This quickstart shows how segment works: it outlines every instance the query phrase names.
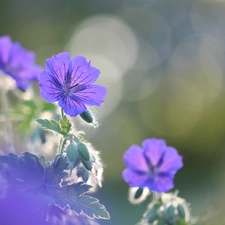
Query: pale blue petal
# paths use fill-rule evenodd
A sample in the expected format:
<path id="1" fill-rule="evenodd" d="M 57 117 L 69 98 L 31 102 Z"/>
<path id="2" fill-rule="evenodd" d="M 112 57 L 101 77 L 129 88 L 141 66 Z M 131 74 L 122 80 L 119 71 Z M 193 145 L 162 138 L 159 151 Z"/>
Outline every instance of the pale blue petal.
<path id="1" fill-rule="evenodd" d="M 60 107 L 63 108 L 64 112 L 70 116 L 74 117 L 78 115 L 87 110 L 86 106 L 81 102 L 77 99 L 73 97 L 69 96 L 65 96 L 61 98 L 60 97 L 59 103 L 58 101 Z"/>
<path id="2" fill-rule="evenodd" d="M 71 79 L 71 86 L 80 85 L 86 85 L 94 83 L 97 79 L 100 73 L 100 71 L 96 68 L 91 66 L 89 62 L 82 56 L 77 56 L 71 61 L 70 65 L 69 72 Z"/>
<path id="3" fill-rule="evenodd" d="M 43 71 L 39 76 L 40 93 L 42 97 L 43 98 L 48 101 L 52 103 L 58 101 L 61 95 L 62 97 L 63 93 L 62 86 L 59 82 L 51 73 L 47 71 Z"/>
<path id="4" fill-rule="evenodd" d="M 93 105 L 99 106 L 103 103 L 107 92 L 106 88 L 102 86 L 98 85 L 91 85 L 86 87 L 82 90 L 75 93 L 74 95 L 81 101 L 90 106 L 95 106 Z"/>
<path id="5" fill-rule="evenodd" d="M 135 171 L 137 171 L 148 172 L 149 170 L 148 166 L 146 162 L 146 160 L 143 154 L 143 150 L 137 145 L 132 145 L 124 154 L 124 161 L 127 167 Z"/>
<path id="6" fill-rule="evenodd" d="M 143 185 L 147 187 L 152 191 L 153 191 L 161 193 L 166 192 L 173 188 L 174 187 L 173 178 L 174 177 L 166 177 L 168 176 L 162 177 L 158 176 L 153 178 L 149 178 L 149 180 Z"/>
<path id="7" fill-rule="evenodd" d="M 144 150 L 144 154 L 145 156 L 153 166 L 156 166 L 161 158 L 166 148 L 166 142 L 162 139 L 150 138 L 152 139 L 147 139 L 142 142 L 142 145 Z"/>
<path id="8" fill-rule="evenodd" d="M 66 80 L 67 73 L 69 68 L 70 60 L 71 62 L 70 55 L 68 52 L 63 52 L 65 53 L 60 53 L 57 55 L 53 55 L 52 58 L 46 60 L 46 70 L 50 72 L 55 75 L 55 76 L 61 84 L 65 84 L 64 83 Z"/>
<path id="9" fill-rule="evenodd" d="M 141 175 L 129 169 L 125 169 L 122 173 L 122 176 L 125 181 L 126 182 L 132 187 L 144 187 L 144 185 L 146 181 L 148 178 L 147 174 L 141 174 Z"/>
<path id="10" fill-rule="evenodd" d="M 178 153 L 176 149 L 172 147 L 167 147 L 164 155 L 164 159 L 161 165 L 160 164 L 159 170 L 160 172 L 164 172 L 174 174 L 178 169 L 182 168 L 183 164 L 182 160 L 182 156 L 178 155 Z"/>

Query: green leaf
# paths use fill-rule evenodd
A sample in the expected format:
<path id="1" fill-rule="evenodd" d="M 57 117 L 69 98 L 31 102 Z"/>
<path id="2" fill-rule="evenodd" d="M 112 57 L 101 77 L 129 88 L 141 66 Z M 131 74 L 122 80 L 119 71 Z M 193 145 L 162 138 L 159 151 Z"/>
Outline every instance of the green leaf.
<path id="1" fill-rule="evenodd" d="M 36 119 L 36 122 L 44 128 L 48 130 L 50 130 L 63 135 L 65 135 L 68 133 L 64 132 L 64 131 L 60 126 L 55 120 L 50 120 L 50 121 L 46 119 L 42 120 L 44 119 Z"/>
<path id="2" fill-rule="evenodd" d="M 110 218 L 109 214 L 105 208 L 105 206 L 99 203 L 99 200 L 90 196 L 83 194 L 88 192 L 91 186 L 86 184 L 82 182 L 78 182 L 80 183 L 69 185 L 68 185 L 59 189 L 55 189 L 50 186 L 49 187 L 49 192 L 55 200 L 55 202 L 54 203 L 59 205 L 63 208 L 64 207 L 68 204 L 72 210 L 79 214 L 82 212 L 83 213 L 89 218 L 108 219 Z M 55 199 L 54 196 L 58 196 Z"/>
<path id="3" fill-rule="evenodd" d="M 67 134 L 68 134 L 72 126 L 70 122 L 66 116 L 64 115 L 62 119 L 60 120 L 60 124 L 64 133 Z"/>

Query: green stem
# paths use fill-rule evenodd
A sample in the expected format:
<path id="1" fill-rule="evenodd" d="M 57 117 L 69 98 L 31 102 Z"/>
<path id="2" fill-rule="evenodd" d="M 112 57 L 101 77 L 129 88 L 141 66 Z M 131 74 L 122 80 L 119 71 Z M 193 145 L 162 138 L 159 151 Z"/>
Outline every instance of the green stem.
<path id="1" fill-rule="evenodd" d="M 2 109 L 4 118 L 5 128 L 5 137 L 8 148 L 8 151 L 12 153 L 15 153 L 14 145 L 13 140 L 12 130 L 12 126 L 10 118 L 9 107 L 7 95 L 7 89 L 5 87 L 5 82 L 6 82 L 3 75 L 1 76 L 0 76 L 2 83 L 1 81 L 0 89 L 1 89 Z"/>
<path id="2" fill-rule="evenodd" d="M 63 138 L 60 138 L 60 141 L 58 149 L 58 153 L 61 154 L 61 149 Z"/>
<path id="3" fill-rule="evenodd" d="M 60 149 L 61 147 L 60 152 L 61 156 L 63 153 L 63 151 L 65 147 L 67 140 L 65 137 L 64 140 L 63 139 Z"/>
<path id="4" fill-rule="evenodd" d="M 61 115 L 62 119 L 64 116 L 64 112 L 62 108 L 61 109 Z"/>

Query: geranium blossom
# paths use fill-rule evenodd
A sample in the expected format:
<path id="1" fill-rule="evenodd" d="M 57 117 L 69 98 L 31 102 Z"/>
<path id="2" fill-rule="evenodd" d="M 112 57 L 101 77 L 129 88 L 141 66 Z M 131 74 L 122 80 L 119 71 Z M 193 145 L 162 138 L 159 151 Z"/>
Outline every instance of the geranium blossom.
<path id="1" fill-rule="evenodd" d="M 106 95 L 106 88 L 102 86 L 93 84 L 97 79 L 100 73 L 100 71 L 96 68 L 91 66 L 89 62 L 82 56 L 77 56 L 71 60 L 69 53 L 65 52 L 57 55 L 53 55 L 52 58 L 46 60 L 46 70 L 41 73 L 39 77 L 40 91 L 41 96 L 49 102 L 53 103 L 58 102 L 59 106 L 63 109 L 65 113 L 69 115 L 74 117 L 78 115 L 87 110 L 87 106 L 100 106 L 104 99 Z"/>
<path id="2" fill-rule="evenodd" d="M 39 66 L 35 64 L 35 55 L 33 52 L 25 50 L 19 43 L 15 42 L 14 44 L 9 36 L 3 36 L 1 37 L 0 38 L 0 70 L 1 70 L 6 74 L 12 77 L 16 82 L 17 87 L 22 90 L 26 90 L 30 85 L 33 81 L 38 81 L 38 76 L 41 72 L 43 69 Z"/>
<path id="3" fill-rule="evenodd" d="M 150 190 L 158 192 L 166 192 L 174 187 L 173 181 L 175 173 L 183 166 L 182 160 L 182 156 L 178 155 L 177 151 L 175 148 L 167 146 L 165 141 L 162 139 L 151 138 L 143 141 L 142 145 L 143 149 L 137 145 L 133 145 L 125 152 L 124 157 L 124 162 L 128 168 L 124 170 L 122 175 L 125 181 L 132 187 L 142 187 L 140 188 L 148 187 Z"/>

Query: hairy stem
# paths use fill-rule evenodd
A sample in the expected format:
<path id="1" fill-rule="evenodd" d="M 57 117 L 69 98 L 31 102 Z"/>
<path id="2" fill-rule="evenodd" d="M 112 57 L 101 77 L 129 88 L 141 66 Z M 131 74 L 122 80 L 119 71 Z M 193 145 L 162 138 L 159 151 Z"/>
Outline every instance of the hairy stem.
<path id="1" fill-rule="evenodd" d="M 63 151 L 65 147 L 67 140 L 65 137 L 61 143 L 60 152 L 59 152 L 62 156 L 63 152 Z"/>
<path id="2" fill-rule="evenodd" d="M 61 109 L 61 115 L 62 119 L 64 115 L 64 112 L 62 108 Z"/>

